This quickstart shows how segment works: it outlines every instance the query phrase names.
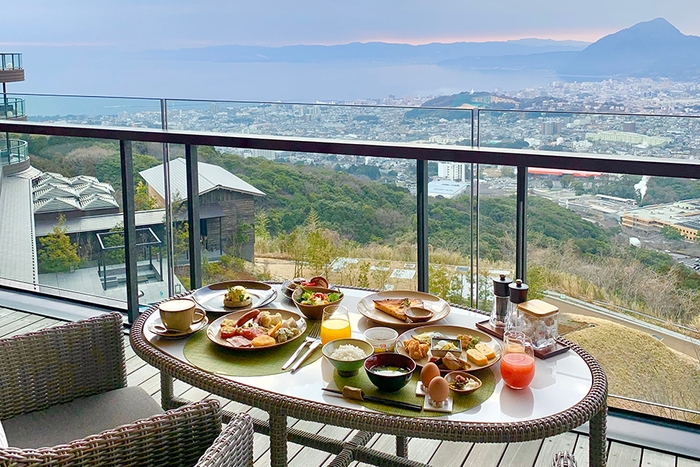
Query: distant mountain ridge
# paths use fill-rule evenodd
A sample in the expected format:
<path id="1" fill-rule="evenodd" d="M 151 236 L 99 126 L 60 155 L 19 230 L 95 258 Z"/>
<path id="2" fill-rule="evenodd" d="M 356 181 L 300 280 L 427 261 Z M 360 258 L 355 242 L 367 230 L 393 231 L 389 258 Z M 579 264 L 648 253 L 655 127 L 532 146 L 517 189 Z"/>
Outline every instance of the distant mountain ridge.
<path id="1" fill-rule="evenodd" d="M 583 50 L 589 43 L 574 41 L 561 41 L 537 39 L 523 39 L 510 41 L 439 43 L 416 45 L 378 42 L 354 43 L 327 46 L 321 45 L 300 45 L 273 47 L 230 45 L 188 49 L 150 51 L 146 53 L 152 58 L 195 61 L 235 62 L 270 62 L 309 63 L 355 61 L 385 63 L 423 63 L 434 64 L 444 60 L 450 60 L 468 56 L 501 56 L 505 55 L 522 56 L 539 53 Z"/>

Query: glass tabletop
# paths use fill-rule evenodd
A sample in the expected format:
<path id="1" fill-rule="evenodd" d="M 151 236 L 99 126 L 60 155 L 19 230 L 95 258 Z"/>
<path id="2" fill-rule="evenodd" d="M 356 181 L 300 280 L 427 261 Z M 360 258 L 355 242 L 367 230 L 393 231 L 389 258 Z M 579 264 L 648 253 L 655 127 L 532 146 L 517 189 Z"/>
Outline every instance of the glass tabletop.
<path id="1" fill-rule="evenodd" d="M 571 351 L 545 360 L 536 359 L 536 375 L 529 388 L 521 390 L 513 390 L 504 385 L 500 376 L 499 363 L 491 367 L 496 380 L 496 386 L 493 393 L 484 403 L 464 412 L 444 415 L 440 417 L 452 421 L 464 421 L 494 423 L 503 423 L 533 420 L 558 414 L 578 404 L 590 392 L 592 385 L 592 373 L 586 362 L 576 352 Z M 247 377 L 229 377 L 233 380 L 269 392 L 314 402 L 364 411 L 370 411 L 356 403 L 322 392 L 323 387 L 335 388 L 332 365 L 322 358 L 293 374 L 280 370 L 280 374 L 269 376 Z M 358 303 L 372 292 L 345 287 L 343 304 L 348 308 L 354 337 L 363 338 L 363 332 L 376 324 L 360 314 L 357 310 Z M 184 340 L 163 339 L 148 330 L 148 326 L 144 326 L 144 338 L 157 348 L 175 358 L 187 363 L 184 355 Z M 476 322 L 484 320 L 486 315 L 452 306 L 451 314 L 439 323 L 476 329 Z M 295 310 L 294 305 L 280 293 L 267 307 Z M 146 322 L 157 319 L 159 313 L 154 312 Z"/>

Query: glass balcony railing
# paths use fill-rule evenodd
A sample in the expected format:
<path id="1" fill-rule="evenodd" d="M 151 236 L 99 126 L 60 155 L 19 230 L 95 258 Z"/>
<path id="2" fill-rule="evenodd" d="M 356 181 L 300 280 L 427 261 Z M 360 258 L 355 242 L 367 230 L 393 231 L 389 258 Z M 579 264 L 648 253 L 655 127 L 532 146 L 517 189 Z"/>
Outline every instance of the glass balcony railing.
<path id="1" fill-rule="evenodd" d="M 7 140 L 0 140 L 0 165 L 6 165 L 18 163 L 28 159 L 28 155 L 27 148 L 28 146 L 26 141 L 14 139 Z"/>
<path id="2" fill-rule="evenodd" d="M 22 54 L 18 53 L 0 53 L 0 71 L 9 70 L 22 69 Z"/>
<path id="3" fill-rule="evenodd" d="M 31 112 L 27 119 L 63 124 L 60 129 L 16 122 L 0 122 L 0 130 L 23 135 L 35 168 L 45 173 L 32 181 L 34 234 L 36 238 L 38 283 L 79 294 L 87 279 L 97 285 L 88 293 L 112 298 L 116 307 L 137 310 L 139 291 L 145 304 L 199 285 L 234 278 L 282 279 L 321 274 L 342 285 L 430 291 L 455 303 L 490 311 L 492 280 L 501 274 L 524 279 L 530 286 L 530 298 L 542 298 L 562 309 L 561 331 L 591 352 L 609 372 L 612 405 L 700 424 L 698 343 L 700 322 L 700 251 L 696 239 L 700 230 L 700 118 L 636 115 L 299 104 L 84 98 L 80 97 L 23 95 Z M 74 248 L 73 263 L 50 263 L 52 242 L 66 241 Z M 4 269 L 0 277 L 22 282 L 21 268 Z M 200 197 L 190 195 L 187 179 L 199 179 Z M 139 238 L 137 230 L 149 227 L 153 237 Z M 120 126 L 146 128 L 136 131 L 107 128 Z M 102 234 L 103 248 L 98 248 L 97 233 Z M 629 357 L 634 354 L 646 355 L 637 362 Z M 88 228 L 88 218 L 102 222 Z"/>
<path id="4" fill-rule="evenodd" d="M 4 100 L 0 100 L 0 119 L 9 119 L 26 118 L 25 103 L 24 99 L 18 98 L 8 98 Z"/>
<path id="5" fill-rule="evenodd" d="M 469 109 L 419 108 L 409 108 L 394 106 L 326 104 L 266 103 L 225 101 L 213 101 L 209 102 L 167 99 L 167 128 L 175 130 L 210 131 L 242 134 L 375 141 L 470 145 L 472 138 L 473 111 Z"/>

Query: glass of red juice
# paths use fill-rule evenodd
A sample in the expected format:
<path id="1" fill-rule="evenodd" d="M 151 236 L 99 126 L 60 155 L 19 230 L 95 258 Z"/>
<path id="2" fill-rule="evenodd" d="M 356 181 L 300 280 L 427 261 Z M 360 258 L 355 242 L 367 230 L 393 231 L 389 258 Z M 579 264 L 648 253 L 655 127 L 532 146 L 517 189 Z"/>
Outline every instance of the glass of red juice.
<path id="1" fill-rule="evenodd" d="M 527 387 L 533 379 L 535 374 L 535 362 L 533 348 L 530 340 L 523 332 L 517 331 L 507 331 L 504 335 L 504 342 L 505 346 L 502 357 L 500 361 L 500 367 L 501 375 L 506 385 L 514 389 L 522 389 Z"/>

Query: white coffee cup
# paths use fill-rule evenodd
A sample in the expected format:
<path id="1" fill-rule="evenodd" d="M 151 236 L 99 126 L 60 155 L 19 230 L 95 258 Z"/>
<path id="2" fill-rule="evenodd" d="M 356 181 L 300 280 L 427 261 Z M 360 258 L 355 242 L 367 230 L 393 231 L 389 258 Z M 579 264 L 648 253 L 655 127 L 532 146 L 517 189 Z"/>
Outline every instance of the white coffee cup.
<path id="1" fill-rule="evenodd" d="M 183 332 L 189 330 L 192 324 L 198 323 L 207 317 L 203 309 L 198 308 L 196 303 L 190 299 L 175 299 L 163 302 L 158 305 L 161 319 L 163 325 L 167 330 Z"/>

